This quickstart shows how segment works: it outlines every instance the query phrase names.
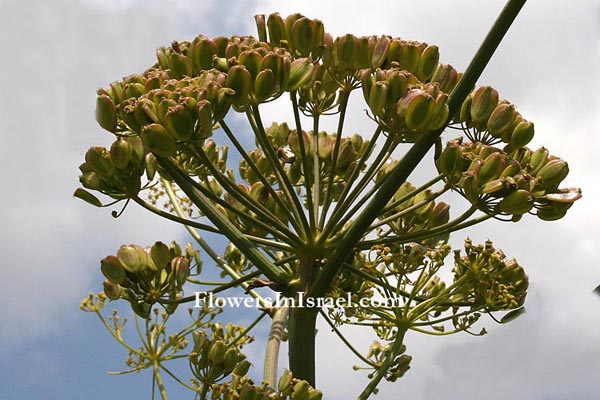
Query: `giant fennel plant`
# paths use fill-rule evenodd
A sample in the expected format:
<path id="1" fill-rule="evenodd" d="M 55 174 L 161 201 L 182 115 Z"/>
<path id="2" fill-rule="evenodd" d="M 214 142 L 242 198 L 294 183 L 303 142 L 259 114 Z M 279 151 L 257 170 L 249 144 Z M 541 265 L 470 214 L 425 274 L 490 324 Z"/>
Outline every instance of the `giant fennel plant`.
<path id="1" fill-rule="evenodd" d="M 141 74 L 130 75 L 98 91 L 96 117 L 100 126 L 116 137 L 110 148 L 92 147 L 85 156 L 76 196 L 98 207 L 133 202 L 155 214 L 186 226 L 199 248 L 157 242 L 148 246 L 124 245 L 101 261 L 104 290 L 83 300 L 81 309 L 96 313 L 116 340 L 126 347 L 128 371 L 153 370 L 152 397 L 168 398 L 163 379 L 168 375 L 199 399 L 320 399 L 324 395 L 315 388 L 315 322 L 321 317 L 357 357 L 362 369 L 371 370 L 361 400 L 376 392 L 381 380 L 395 381 L 407 371 L 412 357 L 405 353 L 404 338 L 409 331 L 434 335 L 446 335 L 463 331 L 482 336 L 486 330 L 474 326 L 483 314 L 505 323 L 522 312 L 529 282 L 523 268 L 488 241 L 479 245 L 466 238 L 463 249 L 452 250 L 448 242 L 451 233 L 490 219 L 517 222 L 527 213 L 547 221 L 562 218 L 581 191 L 559 186 L 568 173 L 568 164 L 544 148 L 528 149 L 535 127 L 491 86 L 472 87 L 524 2 L 512 0 L 507 4 L 464 75 L 450 65 L 439 62 L 438 46 L 387 36 L 330 36 L 321 21 L 296 14 L 284 18 L 277 14 L 256 16 L 258 36 L 207 37 L 200 35 L 189 42 L 176 42 L 157 50 L 157 62 Z M 221 309 L 200 300 L 240 287 L 259 304 L 256 321 L 247 327 L 217 321 Z M 265 315 L 272 319 L 271 335 L 266 339 L 263 382 L 254 382 L 248 375 L 250 365 L 241 348 L 252 340 L 251 331 Z M 345 123 L 350 96 L 363 97 L 375 131 L 353 135 Z M 109 300 L 130 303 L 141 344 L 129 344 L 123 337 L 125 318 L 102 313 Z M 341 325 L 355 325 L 371 331 L 378 338 L 364 355 L 343 336 Z M 266 124 L 261 115 L 261 105 L 277 100 L 288 102 L 294 119 Z M 406 180 L 432 146 L 437 177 L 416 185 Z M 177 333 L 168 333 L 168 319 L 184 306 L 189 309 L 190 323 Z M 230 279 L 214 283 L 203 277 L 201 255 L 224 276 Z M 278 354 L 281 340 L 289 341 L 289 367 L 278 377 Z M 199 231 L 228 240 L 223 255 L 211 248 Z M 466 206 L 453 213 L 443 197 L 451 191 L 465 198 Z M 189 376 L 176 376 L 169 364 L 180 359 L 189 362 Z M 269 290 L 299 302 L 270 303 L 264 296 Z M 320 127 L 324 119 L 337 118 L 337 130 L 328 133 Z M 252 132 L 256 145 L 253 150 L 241 145 L 246 132 Z M 440 135 L 445 130 L 457 136 L 443 145 Z M 308 299 L 344 300 L 319 306 Z M 90 190 L 114 200 L 104 205 Z M 235 149 L 236 166 L 230 164 L 229 149 Z"/>

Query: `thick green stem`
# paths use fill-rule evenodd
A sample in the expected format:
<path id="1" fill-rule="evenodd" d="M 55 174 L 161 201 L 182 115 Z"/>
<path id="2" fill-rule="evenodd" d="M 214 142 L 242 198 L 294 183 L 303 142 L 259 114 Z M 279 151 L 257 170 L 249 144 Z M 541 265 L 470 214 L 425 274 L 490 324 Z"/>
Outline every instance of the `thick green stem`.
<path id="1" fill-rule="evenodd" d="M 311 386 L 315 387 L 315 348 L 316 320 L 318 309 L 312 308 L 296 307 L 291 310 L 290 317 L 288 322 L 289 342 L 289 363 L 290 369 L 294 377 L 308 381 Z"/>
<path id="2" fill-rule="evenodd" d="M 367 227 L 374 221 L 398 189 L 407 179 L 443 132 L 451 118 L 438 130 L 422 134 L 412 147 L 388 175 L 378 191 L 346 233 L 345 237 L 339 244 L 337 250 L 328 261 L 314 283 L 308 295 L 317 297 L 325 292 L 338 272 L 343 262 L 354 250 L 356 244 L 363 236 Z M 473 87 L 524 4 L 526 0 L 509 0 L 486 37 L 466 71 L 450 96 L 448 103 L 450 116 L 454 116 Z"/>

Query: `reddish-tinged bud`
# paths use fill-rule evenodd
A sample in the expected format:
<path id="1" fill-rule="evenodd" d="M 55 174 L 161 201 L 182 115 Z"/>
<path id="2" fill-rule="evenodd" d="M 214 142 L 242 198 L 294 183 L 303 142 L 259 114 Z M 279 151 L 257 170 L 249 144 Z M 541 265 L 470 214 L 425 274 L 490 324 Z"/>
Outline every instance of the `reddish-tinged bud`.
<path id="1" fill-rule="evenodd" d="M 450 93 L 454 88 L 458 81 L 458 72 L 451 65 L 447 64 L 439 64 L 433 75 L 431 79 L 432 82 L 438 82 L 441 90 L 446 93 Z"/>
<path id="2" fill-rule="evenodd" d="M 193 72 L 192 64 L 189 58 L 182 54 L 176 52 L 172 52 L 169 56 L 168 61 L 168 65 L 172 75 L 176 79 L 180 79 L 186 76 L 192 76 Z"/>
<path id="3" fill-rule="evenodd" d="M 398 56 L 398 61 L 400 68 L 408 71 L 412 73 L 416 73 L 417 72 L 421 56 L 421 49 L 418 43 L 408 42 L 403 41 L 400 45 Z"/>
<path id="4" fill-rule="evenodd" d="M 412 89 L 397 103 L 396 110 L 399 116 L 403 116 L 407 127 L 414 130 L 421 130 L 426 128 L 435 109 L 435 103 L 432 97 L 423 91 L 418 89 Z"/>
<path id="5" fill-rule="evenodd" d="M 269 40 L 270 44 L 274 47 L 279 47 L 282 39 L 285 39 L 285 24 L 282 18 L 279 13 L 269 14 L 269 16 L 267 19 L 267 27 L 269 35 Z"/>
<path id="6" fill-rule="evenodd" d="M 267 35 L 266 22 L 265 15 L 263 14 L 259 14 L 255 15 L 255 22 L 257 29 L 259 40 L 259 41 L 263 42 L 267 42 Z"/>
<path id="7" fill-rule="evenodd" d="M 168 157 L 174 155 L 176 151 L 176 143 L 174 138 L 166 130 L 161 124 L 151 124 L 144 127 L 141 134 L 141 138 L 145 147 L 151 152 L 162 157 Z"/>
<path id="8" fill-rule="evenodd" d="M 386 59 L 390 44 L 390 38 L 386 36 L 381 36 L 383 37 L 378 38 L 373 48 L 371 58 L 371 68 L 375 69 L 380 67 Z"/>
<path id="9" fill-rule="evenodd" d="M 447 203 L 443 202 L 438 202 L 434 207 L 431 213 L 429 220 L 429 227 L 436 227 L 448 223 L 450 216 L 450 207 Z"/>
<path id="10" fill-rule="evenodd" d="M 370 42 L 368 37 L 363 36 L 363 37 L 358 38 L 356 56 L 354 60 L 353 69 L 357 69 L 357 70 L 369 68 L 370 66 L 370 53 L 371 51 L 370 46 Z"/>
<path id="11" fill-rule="evenodd" d="M 290 67 L 290 71 L 289 78 L 287 84 L 286 91 L 292 92 L 302 87 L 308 83 L 312 78 L 312 74 L 314 67 L 310 60 L 307 58 L 301 58 L 293 61 Z"/>
<path id="12" fill-rule="evenodd" d="M 109 299 L 112 300 L 117 300 L 121 297 L 122 289 L 119 285 L 112 282 L 108 280 L 103 281 L 103 288 L 104 292 Z"/>
<path id="13" fill-rule="evenodd" d="M 217 48 L 214 42 L 206 37 L 203 37 L 197 41 L 192 43 L 192 46 L 190 56 L 193 67 L 198 72 L 211 69 L 213 66 L 213 58 L 217 53 Z"/>
<path id="14" fill-rule="evenodd" d="M 115 105 L 113 101 L 107 94 L 102 94 L 97 97 L 95 114 L 96 120 L 102 128 L 107 130 L 110 132 L 115 132 L 117 127 L 117 111 Z"/>
<path id="15" fill-rule="evenodd" d="M 354 61 L 357 55 L 359 43 L 358 39 L 354 35 L 348 34 L 341 37 L 336 38 L 333 49 L 333 57 L 335 65 L 341 68 L 346 68 L 351 69 L 354 65 Z"/>
<path id="16" fill-rule="evenodd" d="M 335 136 L 329 135 L 325 132 L 318 132 L 318 157 L 324 161 L 330 159 L 335 141 Z"/>
<path id="17" fill-rule="evenodd" d="M 254 95 L 256 99 L 259 103 L 264 101 L 271 97 L 274 93 L 276 88 L 276 83 L 274 73 L 269 69 L 259 72 L 256 78 L 254 86 Z"/>
<path id="18" fill-rule="evenodd" d="M 191 114 L 191 110 L 180 104 L 179 104 L 169 108 L 165 116 L 163 124 L 169 133 L 177 140 L 189 140 L 193 134 L 194 124 L 194 120 Z"/>
<path id="19" fill-rule="evenodd" d="M 234 104 L 239 105 L 243 104 L 246 100 L 252 86 L 252 81 L 250 72 L 242 65 L 237 65 L 230 68 L 228 74 L 226 86 L 234 90 L 235 92 L 233 99 Z"/>
<path id="20" fill-rule="evenodd" d="M 258 73 L 261 69 L 262 59 L 263 58 L 258 52 L 253 50 L 248 50 L 250 51 L 245 51 L 240 54 L 238 58 L 238 62 L 240 65 L 244 65 L 249 72 L 253 81 L 256 77 Z"/>
<path id="21" fill-rule="evenodd" d="M 176 257 L 171 260 L 171 266 L 175 279 L 176 283 L 180 288 L 184 284 L 190 273 L 190 264 L 188 259 L 184 257 Z"/>
<path id="22" fill-rule="evenodd" d="M 235 91 L 230 88 L 222 88 L 218 90 L 217 95 L 216 101 L 212 102 L 213 114 L 213 119 L 216 121 L 221 121 L 225 116 L 229 110 L 232 104 L 235 95 Z"/>
<path id="23" fill-rule="evenodd" d="M 131 149 L 128 142 L 121 138 L 115 141 L 111 146 L 110 151 L 112 162 L 117 169 L 125 169 L 129 164 L 131 157 Z"/>
<path id="24" fill-rule="evenodd" d="M 551 202 L 553 202 L 569 204 L 574 202 L 582 197 L 581 190 L 577 188 L 567 188 L 563 189 L 559 189 L 555 192 L 546 194 L 546 199 Z"/>
<path id="25" fill-rule="evenodd" d="M 397 103 L 399 99 L 400 99 L 406 95 L 408 91 L 408 85 L 406 76 L 403 72 L 399 72 L 389 75 L 387 80 L 388 84 L 387 97 L 386 106 L 390 107 Z"/>
<path id="26" fill-rule="evenodd" d="M 339 149 L 338 157 L 337 162 L 337 166 L 342 170 L 347 167 L 350 163 L 356 159 L 356 152 L 350 140 L 345 140 L 343 139 Z"/>
<path id="27" fill-rule="evenodd" d="M 293 153 L 298 157 L 301 157 L 299 138 L 297 131 L 292 131 L 288 138 L 288 144 Z M 302 131 L 303 148 L 307 156 L 311 147 L 311 139 L 309 135 L 304 131 Z"/>
<path id="28" fill-rule="evenodd" d="M 314 21 L 307 18 L 303 17 L 296 20 L 293 24 L 291 30 L 291 42 L 294 49 L 299 52 L 301 56 L 308 56 L 311 52 L 315 50 L 315 44 L 317 40 L 317 33 L 318 35 L 317 27 Z"/>
<path id="29" fill-rule="evenodd" d="M 379 115 L 383 114 L 386 104 L 388 89 L 388 82 L 384 81 L 375 82 L 371 88 L 368 103 L 369 106 L 374 115 Z"/>
<path id="30" fill-rule="evenodd" d="M 476 89 L 472 94 L 472 101 L 470 107 L 470 115 L 473 121 L 480 123 L 486 123 L 494 110 L 498 104 L 498 98 L 499 100 L 498 92 L 490 86 L 484 86 Z"/>

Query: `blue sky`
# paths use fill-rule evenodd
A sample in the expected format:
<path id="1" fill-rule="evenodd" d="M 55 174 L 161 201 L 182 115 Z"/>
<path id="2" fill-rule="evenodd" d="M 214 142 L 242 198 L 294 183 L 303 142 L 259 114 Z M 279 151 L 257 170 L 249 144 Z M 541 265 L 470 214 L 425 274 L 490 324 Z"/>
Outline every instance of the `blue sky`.
<path id="1" fill-rule="evenodd" d="M 0 384 L 4 389 L 1 399 L 14 400 L 46 398 L 77 399 L 111 399 L 148 398 L 150 378 L 148 374 L 109 377 L 105 371 L 122 369 L 125 356 L 93 316 L 78 311 L 79 300 L 102 286 L 98 261 L 124 243 L 150 244 L 157 240 L 187 242 L 185 231 L 133 207 L 115 221 L 107 210 L 97 210 L 71 198 L 86 148 L 111 142 L 94 121 L 95 89 L 128 74 L 141 71 L 154 61 L 154 48 L 203 33 L 209 36 L 253 33 L 253 14 L 279 11 L 283 16 L 296 11 L 322 20 L 332 34 L 388 34 L 438 44 L 444 61 L 463 70 L 504 2 L 500 1 L 385 1 L 375 2 L 309 1 L 233 1 L 129 0 L 0 0 L 0 48 L 4 53 L 0 67 L 0 157 L 4 188 L 0 201 L 0 248 L 3 282 L 0 333 Z M 571 2 L 530 0 L 481 78 L 480 84 L 492 84 L 537 126 L 534 145 L 543 145 L 570 162 L 571 172 L 566 185 L 583 187 L 584 196 L 561 222 L 545 223 L 530 218 L 517 225 L 492 222 L 457 235 L 456 244 L 469 234 L 478 242 L 489 237 L 527 268 L 531 283 L 527 314 L 507 327 L 485 323 L 490 334 L 478 339 L 464 334 L 442 339 L 412 335 L 407 338 L 408 352 L 414 357 L 410 372 L 396 384 L 383 386 L 378 398 L 445 399 L 595 399 L 600 359 L 600 300 L 589 293 L 600 281 L 598 259 L 600 223 L 597 150 L 600 124 L 600 1 Z M 319 384 L 331 399 L 351 399 L 367 381 L 349 367 L 356 362 L 322 325 L 318 337 Z M 347 333 L 366 350 L 373 339 L 370 332 L 352 330 Z M 359 103 L 349 119 L 357 131 L 367 128 Z M 283 109 L 276 105 L 266 109 L 266 119 L 279 119 Z M 260 369 L 262 349 L 255 345 L 248 352 Z"/>

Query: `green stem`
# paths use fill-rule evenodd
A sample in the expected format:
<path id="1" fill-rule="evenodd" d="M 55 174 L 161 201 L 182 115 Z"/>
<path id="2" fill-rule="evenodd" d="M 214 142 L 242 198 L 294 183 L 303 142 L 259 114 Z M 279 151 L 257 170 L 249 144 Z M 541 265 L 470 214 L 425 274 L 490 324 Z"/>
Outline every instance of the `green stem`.
<path id="1" fill-rule="evenodd" d="M 296 128 L 296 132 L 298 136 L 299 148 L 301 160 L 302 174 L 304 178 L 304 184 L 306 192 L 306 197 L 307 207 L 310 211 L 312 208 L 312 181 L 309 166 L 306 147 L 304 141 L 304 139 L 300 117 L 299 108 L 297 103 L 296 92 L 292 92 L 290 95 Z"/>
<path id="2" fill-rule="evenodd" d="M 327 323 L 328 323 L 332 330 L 348 348 L 353 353 L 362 361 L 368 365 L 375 366 L 375 364 L 362 355 L 346 338 L 339 330 L 331 320 L 325 313 L 323 310 L 319 310 L 319 312 L 324 318 Z"/>
<path id="3" fill-rule="evenodd" d="M 282 306 L 275 311 L 272 321 L 268 339 L 265 353 L 264 368 L 263 381 L 267 383 L 271 388 L 276 388 L 277 382 L 277 375 L 279 352 L 285 329 L 286 322 L 288 318 L 289 310 L 288 306 Z"/>
<path id="4" fill-rule="evenodd" d="M 385 376 L 389 369 L 391 368 L 395 358 L 400 352 L 402 348 L 403 342 L 404 337 L 407 329 L 404 327 L 398 327 L 398 332 L 395 340 L 393 344 L 390 352 L 377 371 L 373 377 L 358 398 L 358 400 L 365 400 L 369 398 L 371 394 L 375 391 L 380 382 Z"/>
<path id="5" fill-rule="evenodd" d="M 313 309 L 297 307 L 291 310 L 288 323 L 289 341 L 289 361 L 290 369 L 294 377 L 302 380 L 306 380 L 311 386 L 315 387 L 315 348 L 316 318 L 318 314 L 318 309 L 312 308 Z"/>
<path id="6" fill-rule="evenodd" d="M 487 64 L 522 7 L 526 0 L 509 0 L 494 24 L 462 77 L 448 99 L 449 117 L 445 124 L 439 129 L 435 131 L 423 133 L 412 147 L 387 176 L 380 189 L 347 231 L 344 238 L 339 244 L 336 251 L 326 264 L 314 283 L 309 294 L 317 297 L 325 292 L 338 272 L 342 263 L 354 250 L 355 246 L 363 236 L 367 227 L 372 223 L 393 196 L 399 187 L 403 184 L 445 129 L 451 117 L 455 115 L 480 76 Z"/>
<path id="7" fill-rule="evenodd" d="M 318 137 L 319 119 L 319 115 L 314 115 L 313 118 L 312 149 L 313 165 L 313 172 L 314 180 L 312 193 L 313 197 L 312 206 L 310 218 L 311 224 L 311 231 L 315 231 L 318 225 L 319 215 L 320 189 L 320 161 L 318 153 Z M 315 233 L 316 236 L 319 233 Z"/>

